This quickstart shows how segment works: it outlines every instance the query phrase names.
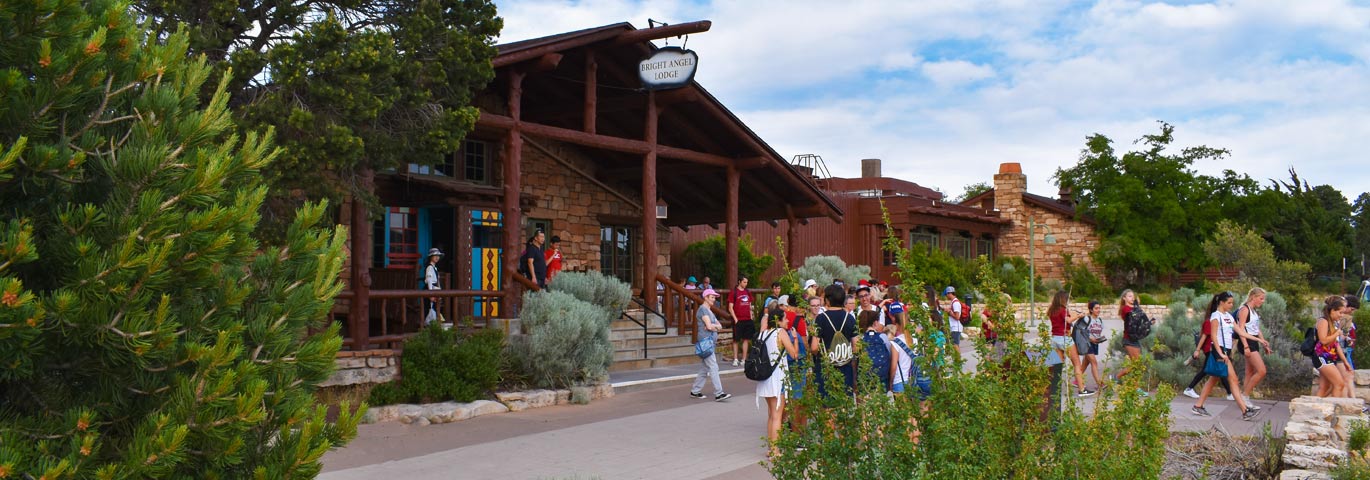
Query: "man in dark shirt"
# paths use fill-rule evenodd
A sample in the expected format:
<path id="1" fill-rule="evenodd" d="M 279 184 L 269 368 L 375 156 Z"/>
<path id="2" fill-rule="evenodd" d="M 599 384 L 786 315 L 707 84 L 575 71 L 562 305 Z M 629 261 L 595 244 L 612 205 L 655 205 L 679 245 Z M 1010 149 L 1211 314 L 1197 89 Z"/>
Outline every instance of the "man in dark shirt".
<path id="1" fill-rule="evenodd" d="M 823 293 L 828 308 L 816 317 L 809 327 L 811 329 L 817 328 L 817 335 L 810 337 L 810 351 L 815 353 L 814 365 L 815 379 L 820 395 L 827 399 L 828 393 L 820 365 L 827 360 L 821 356 L 833 342 L 838 333 L 852 342 L 852 351 L 857 353 L 860 338 L 857 334 L 857 325 L 844 310 L 846 292 L 842 286 L 833 284 L 825 288 Z M 853 391 L 855 384 L 855 360 L 845 365 L 836 368 L 842 375 L 848 394 Z"/>
<path id="2" fill-rule="evenodd" d="M 545 241 L 545 234 L 539 229 L 528 241 L 520 261 L 522 268 L 531 275 L 531 279 L 538 284 L 539 288 L 546 290 L 546 281 L 547 267 L 545 255 L 542 246 Z"/>

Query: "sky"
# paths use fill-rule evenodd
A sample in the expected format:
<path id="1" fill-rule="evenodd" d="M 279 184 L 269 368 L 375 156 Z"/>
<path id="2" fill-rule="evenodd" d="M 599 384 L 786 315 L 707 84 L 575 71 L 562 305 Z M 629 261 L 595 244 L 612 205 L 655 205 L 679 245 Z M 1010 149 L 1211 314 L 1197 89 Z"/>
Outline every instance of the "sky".
<path id="1" fill-rule="evenodd" d="M 1263 181 L 1287 179 L 1291 166 L 1312 185 L 1331 184 L 1351 200 L 1370 189 L 1370 156 L 1362 145 L 1370 140 L 1370 4 L 1323 0 L 1184 2 L 1016 0 L 990 1 L 947 0 L 875 1 L 495 0 L 504 24 L 502 43 L 625 21 L 646 29 L 649 18 L 669 23 L 711 20 L 712 30 L 689 36 L 686 47 L 699 54 L 697 80 L 785 158 L 811 153 L 822 157 L 834 177 L 859 177 L 862 158 L 882 158 L 883 174 L 935 188 L 955 198 L 972 183 L 990 182 L 1002 162 L 1021 162 L 1031 192 L 1055 196 L 1055 170 L 1076 164 L 1088 135 L 1108 136 L 1120 152 L 1136 149 L 1135 139 L 1159 131 L 1159 120 L 1175 125 L 1175 150 L 1198 145 L 1230 149 L 1230 157 L 1193 166 L 1201 173 L 1217 175 L 1227 168 Z"/>

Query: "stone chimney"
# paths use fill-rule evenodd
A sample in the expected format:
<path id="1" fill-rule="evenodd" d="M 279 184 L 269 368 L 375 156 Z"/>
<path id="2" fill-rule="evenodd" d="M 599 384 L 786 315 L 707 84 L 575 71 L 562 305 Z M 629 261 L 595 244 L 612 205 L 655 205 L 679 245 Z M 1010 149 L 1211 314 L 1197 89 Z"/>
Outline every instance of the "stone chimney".
<path id="1" fill-rule="evenodd" d="M 1027 256 L 1026 242 L 1027 238 L 1026 208 L 1023 197 L 1026 192 L 1027 179 L 1019 163 L 1001 163 L 999 172 L 993 178 L 995 208 L 999 210 L 1000 217 L 1010 219 L 1013 223 L 1005 227 L 998 242 L 999 254 L 1003 256 Z"/>
<path id="2" fill-rule="evenodd" d="M 878 178 L 882 177 L 881 166 L 881 159 L 863 159 L 861 162 L 861 178 Z"/>

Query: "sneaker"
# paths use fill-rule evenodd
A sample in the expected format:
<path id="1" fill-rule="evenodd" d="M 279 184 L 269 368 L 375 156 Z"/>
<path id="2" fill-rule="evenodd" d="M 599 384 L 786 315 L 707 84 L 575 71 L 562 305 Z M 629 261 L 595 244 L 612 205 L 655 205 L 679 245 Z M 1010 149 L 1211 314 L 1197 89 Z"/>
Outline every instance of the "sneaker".
<path id="1" fill-rule="evenodd" d="M 1097 392 L 1087 389 L 1085 389 L 1080 391 L 1077 395 L 1079 397 L 1088 397 L 1096 394 Z"/>
<path id="2" fill-rule="evenodd" d="M 1151 395 L 1147 392 L 1145 390 L 1139 389 L 1138 392 L 1142 398 L 1149 398 Z"/>
<path id="3" fill-rule="evenodd" d="M 720 393 L 713 398 L 717 402 L 721 402 L 728 399 L 732 397 L 733 396 L 727 393 Z"/>
<path id="4" fill-rule="evenodd" d="M 1257 411 L 1261 410 L 1262 406 L 1261 408 L 1260 406 L 1250 402 L 1250 400 L 1247 400 L 1247 404 L 1249 409 L 1257 410 Z"/>
<path id="5" fill-rule="evenodd" d="M 1248 407 L 1241 417 L 1243 421 L 1249 421 L 1258 415 L 1259 410 Z"/>
<path id="6" fill-rule="evenodd" d="M 1199 394 L 1196 392 L 1191 388 L 1184 390 L 1183 394 L 1188 397 L 1193 398 L 1199 398 Z"/>
<path id="7" fill-rule="evenodd" d="M 1231 393 L 1226 396 L 1226 400 L 1230 401 L 1234 401 L 1234 397 Z"/>
<path id="8" fill-rule="evenodd" d="M 732 360 L 732 366 L 737 367 L 735 366 L 740 366 L 740 361 L 736 358 Z"/>
<path id="9" fill-rule="evenodd" d="M 1198 416 L 1207 417 L 1211 417 L 1211 415 L 1204 407 L 1196 406 L 1192 406 L 1191 409 L 1191 413 Z"/>
<path id="10" fill-rule="evenodd" d="M 702 399 L 705 398 L 704 394 L 703 394 L 699 392 L 690 392 L 689 395 L 690 397 L 698 399 Z"/>

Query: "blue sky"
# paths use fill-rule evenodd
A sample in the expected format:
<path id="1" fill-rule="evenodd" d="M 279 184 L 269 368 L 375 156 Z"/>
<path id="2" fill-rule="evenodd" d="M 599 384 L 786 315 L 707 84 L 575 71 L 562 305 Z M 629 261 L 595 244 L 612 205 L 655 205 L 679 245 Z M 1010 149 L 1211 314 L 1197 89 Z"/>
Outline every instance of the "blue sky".
<path id="1" fill-rule="evenodd" d="M 1195 166 L 1210 175 L 1228 168 L 1261 179 L 1285 179 L 1291 166 L 1313 185 L 1331 184 L 1351 200 L 1370 189 L 1370 157 L 1364 144 L 1370 140 L 1370 4 L 1320 0 L 1215 2 L 927 1 L 739 1 L 519 0 L 496 2 L 506 24 L 501 43 L 624 21 L 646 29 L 648 18 L 673 23 L 711 19 L 712 31 L 690 36 L 688 46 L 701 56 L 696 78 L 786 158 L 803 153 L 821 155 L 835 176 L 858 176 L 861 158 L 882 158 L 885 174 L 958 195 L 967 184 L 990 181 L 1001 162 L 1021 162 L 1034 193 L 1054 195 L 1053 172 L 1076 163 L 1086 137 L 1097 132 L 1114 139 L 1116 149 L 1127 150 L 1140 135 L 1157 132 L 1159 119 L 1176 125 L 1176 148 L 1201 145 L 1231 149 L 1231 157 Z"/>

